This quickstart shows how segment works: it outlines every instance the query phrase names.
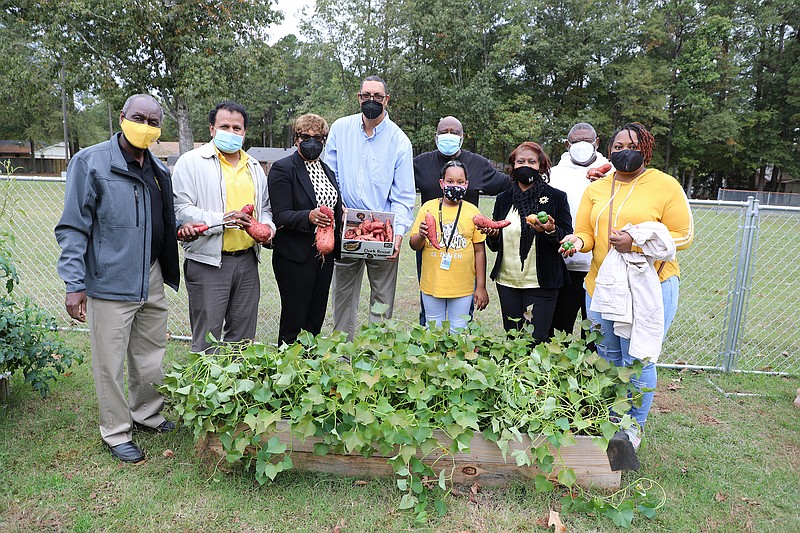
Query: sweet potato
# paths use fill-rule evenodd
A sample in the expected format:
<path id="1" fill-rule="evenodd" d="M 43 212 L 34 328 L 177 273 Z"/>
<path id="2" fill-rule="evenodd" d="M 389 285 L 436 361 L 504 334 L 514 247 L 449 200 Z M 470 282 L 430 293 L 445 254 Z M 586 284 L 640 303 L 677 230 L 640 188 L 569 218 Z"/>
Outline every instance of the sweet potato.
<path id="1" fill-rule="evenodd" d="M 425 216 L 425 222 L 427 229 L 427 237 L 431 245 L 437 250 L 442 249 L 438 239 L 437 232 L 437 224 L 434 216 L 428 211 Z"/>
<path id="2" fill-rule="evenodd" d="M 246 232 L 257 242 L 263 244 L 269 243 L 273 233 L 272 228 L 268 225 L 257 222 L 254 218 L 249 227 L 246 228 Z"/>
<path id="3" fill-rule="evenodd" d="M 495 221 L 490 219 L 482 214 L 478 214 L 473 217 L 473 222 L 476 227 L 483 229 L 500 229 L 505 227 L 511 224 L 511 222 L 507 220 Z"/>
<path id="4" fill-rule="evenodd" d="M 265 244 L 269 242 L 273 234 L 272 228 L 265 224 L 259 222 L 253 218 L 249 227 L 246 228 L 246 232 L 258 243 Z M 255 209 L 253 204 L 248 204 L 242 207 L 241 211 L 246 214 L 252 217 Z"/>
<path id="5" fill-rule="evenodd" d="M 602 178 L 607 173 L 612 169 L 612 166 L 609 162 L 598 167 L 589 169 L 586 177 L 592 181 Z"/>
<path id="6" fill-rule="evenodd" d="M 332 222 L 330 225 L 324 227 L 318 226 L 316 230 L 315 245 L 319 253 L 322 257 L 331 253 L 334 249 L 335 244 L 334 225 Z M 334 218 L 333 211 L 327 206 L 323 205 L 319 208 L 321 213 L 329 218 L 333 222 Z"/>
<path id="7" fill-rule="evenodd" d="M 386 233 L 385 237 L 385 242 L 393 242 L 394 240 L 394 232 L 390 219 L 387 218 L 385 221 Z"/>

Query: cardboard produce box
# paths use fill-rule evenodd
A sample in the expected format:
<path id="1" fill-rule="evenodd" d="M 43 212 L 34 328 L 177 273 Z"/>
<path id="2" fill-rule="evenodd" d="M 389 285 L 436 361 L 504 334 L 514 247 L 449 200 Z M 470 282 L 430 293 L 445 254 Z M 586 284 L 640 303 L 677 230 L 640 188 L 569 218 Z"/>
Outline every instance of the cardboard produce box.
<path id="1" fill-rule="evenodd" d="M 395 214 L 386 212 L 352 209 L 348 209 L 345 216 L 345 223 L 342 236 L 341 253 L 342 257 L 349 257 L 369 259 L 384 259 L 394 253 L 394 230 Z"/>

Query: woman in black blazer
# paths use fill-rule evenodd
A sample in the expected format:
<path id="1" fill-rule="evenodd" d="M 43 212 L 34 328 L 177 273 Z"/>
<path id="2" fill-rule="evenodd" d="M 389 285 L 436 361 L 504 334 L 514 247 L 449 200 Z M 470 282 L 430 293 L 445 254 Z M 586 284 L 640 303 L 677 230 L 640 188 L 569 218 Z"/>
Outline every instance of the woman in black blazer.
<path id="1" fill-rule="evenodd" d="M 525 323 L 533 323 L 534 337 L 538 342 L 546 340 L 552 333 L 552 324 L 559 287 L 570 283 L 569 274 L 559 250 L 559 240 L 572 232 L 572 223 L 566 194 L 548 185 L 550 161 L 539 144 L 531 142 L 523 142 L 511 154 L 508 159 L 512 169 L 511 176 L 514 182 L 510 189 L 497 196 L 493 213 L 494 220 L 509 220 L 512 224 L 500 230 L 486 230 L 488 247 L 498 254 L 490 276 L 496 283 L 505 330 L 518 329 Z M 544 210 L 549 216 L 544 224 L 535 216 Z M 532 306 L 531 313 L 525 313 Z"/>
<path id="2" fill-rule="evenodd" d="M 273 163 L 268 176 L 268 186 L 274 223 L 278 229 L 273 240 L 272 264 L 281 299 L 281 310 L 278 343 L 294 343 L 301 329 L 318 335 L 325 317 L 335 258 L 339 256 L 342 216 L 342 201 L 334 173 L 320 158 L 328 132 L 328 124 L 321 116 L 307 113 L 297 118 L 294 125 L 296 153 Z M 315 247 L 315 234 L 317 227 L 325 227 L 334 225 L 335 243 L 334 252 L 322 258 Z M 333 218 L 325 216 L 319 208 L 322 204 L 330 207 L 334 214 Z"/>

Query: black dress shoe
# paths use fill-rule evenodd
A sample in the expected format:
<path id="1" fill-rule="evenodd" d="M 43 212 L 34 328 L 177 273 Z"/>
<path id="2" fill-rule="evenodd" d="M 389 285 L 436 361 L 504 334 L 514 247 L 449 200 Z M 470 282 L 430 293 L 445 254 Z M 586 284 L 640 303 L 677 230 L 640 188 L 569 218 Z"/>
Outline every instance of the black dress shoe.
<path id="1" fill-rule="evenodd" d="M 138 430 L 150 432 L 161 433 L 167 433 L 173 431 L 176 427 L 175 423 L 165 419 L 159 426 L 155 427 L 151 427 L 141 424 L 137 422 L 134 422 L 134 427 Z"/>
<path id="2" fill-rule="evenodd" d="M 140 448 L 136 444 L 130 441 L 114 446 L 109 446 L 112 456 L 124 462 L 129 462 L 136 463 L 144 460 L 144 455 Z"/>

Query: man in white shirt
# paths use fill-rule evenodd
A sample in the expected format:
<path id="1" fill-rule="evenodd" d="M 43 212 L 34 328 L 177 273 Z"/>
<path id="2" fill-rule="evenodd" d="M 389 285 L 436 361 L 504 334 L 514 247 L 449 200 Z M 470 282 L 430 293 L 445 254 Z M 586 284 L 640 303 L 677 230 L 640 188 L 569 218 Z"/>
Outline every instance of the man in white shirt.
<path id="1" fill-rule="evenodd" d="M 566 141 L 567 152 L 563 153 L 558 164 L 551 168 L 550 185 L 566 193 L 573 222 L 577 219 L 577 213 L 583 193 L 590 183 L 586 173 L 589 169 L 599 167 L 610 162 L 598 151 L 599 139 L 592 125 L 582 122 L 574 125 L 569 132 Z M 571 284 L 562 287 L 559 291 L 552 328 L 572 333 L 579 309 L 582 319 L 586 319 L 584 279 L 589 270 L 591 259 L 591 253 L 577 253 L 570 257 L 564 259 L 570 274 Z"/>

